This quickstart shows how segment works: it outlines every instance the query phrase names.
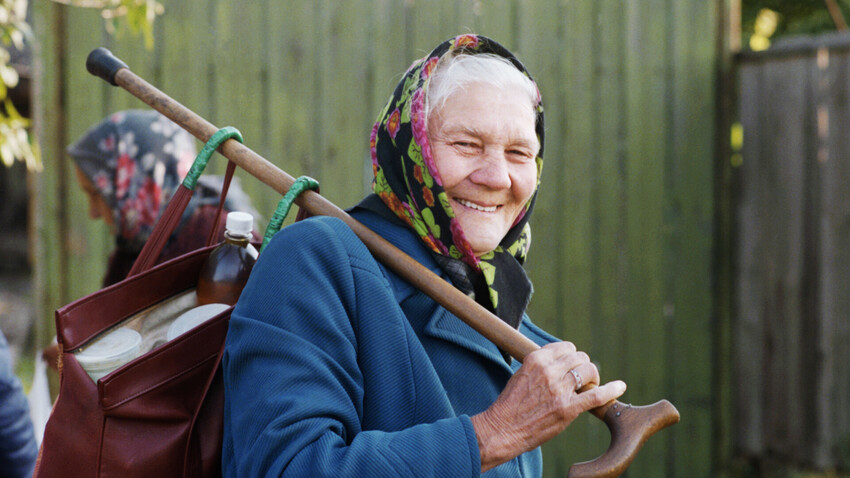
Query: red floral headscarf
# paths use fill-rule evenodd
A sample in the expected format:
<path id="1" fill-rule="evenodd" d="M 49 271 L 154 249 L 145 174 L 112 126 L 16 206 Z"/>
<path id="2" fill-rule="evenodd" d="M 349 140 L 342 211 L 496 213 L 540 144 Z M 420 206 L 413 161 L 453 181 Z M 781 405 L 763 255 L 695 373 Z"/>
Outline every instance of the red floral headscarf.
<path id="1" fill-rule="evenodd" d="M 83 137 L 69 147 L 68 151 L 81 171 L 91 180 L 106 203 L 112 209 L 117 231 L 116 241 L 124 250 L 140 250 L 150 234 L 159 216 L 190 167 L 195 157 L 196 151 L 193 137 L 169 119 L 155 111 L 143 110 L 128 110 L 112 114 L 85 133 Z"/>

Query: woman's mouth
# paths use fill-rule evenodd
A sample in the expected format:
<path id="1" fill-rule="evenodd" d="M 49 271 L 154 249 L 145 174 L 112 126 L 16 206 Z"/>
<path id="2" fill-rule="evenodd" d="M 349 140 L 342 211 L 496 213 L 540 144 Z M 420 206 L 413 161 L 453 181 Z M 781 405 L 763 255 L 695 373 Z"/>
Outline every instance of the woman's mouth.
<path id="1" fill-rule="evenodd" d="M 464 199 L 455 199 L 456 202 L 465 207 L 479 211 L 489 213 L 496 212 L 499 206 L 486 206 L 480 205 Z"/>

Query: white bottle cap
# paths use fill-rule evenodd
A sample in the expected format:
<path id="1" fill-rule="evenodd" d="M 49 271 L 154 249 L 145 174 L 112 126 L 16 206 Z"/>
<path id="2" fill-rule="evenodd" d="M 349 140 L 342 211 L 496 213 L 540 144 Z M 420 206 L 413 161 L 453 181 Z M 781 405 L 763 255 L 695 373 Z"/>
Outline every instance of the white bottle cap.
<path id="1" fill-rule="evenodd" d="M 253 218 L 250 213 L 242 212 L 228 212 L 226 219 L 226 229 L 231 235 L 243 237 L 249 237 L 251 234 L 253 226 Z"/>

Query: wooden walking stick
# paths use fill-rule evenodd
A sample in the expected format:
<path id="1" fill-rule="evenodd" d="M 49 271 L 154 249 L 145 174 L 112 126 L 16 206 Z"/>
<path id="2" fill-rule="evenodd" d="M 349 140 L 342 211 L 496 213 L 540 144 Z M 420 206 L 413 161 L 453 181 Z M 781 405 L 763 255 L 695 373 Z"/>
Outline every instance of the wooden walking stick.
<path id="1" fill-rule="evenodd" d="M 315 215 L 325 215 L 341 219 L 353 230 L 374 256 L 378 260 L 433 299 L 520 362 L 530 353 L 539 348 L 536 344 L 441 278 L 408 256 L 383 238 L 352 218 L 344 211 L 313 191 L 306 191 L 295 200 L 300 207 Z M 645 441 L 656 432 L 679 421 L 679 413 L 669 401 L 662 400 L 652 405 L 636 407 L 615 400 L 589 411 L 605 422 L 611 433 L 611 443 L 607 451 L 595 460 L 573 465 L 568 473 L 571 478 L 619 476 L 628 467 Z M 87 70 L 112 84 L 123 88 L 182 127 L 191 134 L 205 142 L 219 129 L 130 71 L 126 64 L 114 56 L 109 50 L 98 48 L 90 53 L 87 60 Z M 285 194 L 296 180 L 239 142 L 228 140 L 218 148 L 221 154 L 281 194 Z M 591 387 L 586 385 L 582 391 Z"/>

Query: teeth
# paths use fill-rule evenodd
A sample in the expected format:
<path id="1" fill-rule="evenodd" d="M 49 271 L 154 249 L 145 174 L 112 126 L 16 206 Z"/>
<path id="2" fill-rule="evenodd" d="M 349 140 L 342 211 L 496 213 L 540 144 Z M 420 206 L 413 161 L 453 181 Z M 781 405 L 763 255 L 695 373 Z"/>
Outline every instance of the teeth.
<path id="1" fill-rule="evenodd" d="M 494 212 L 497 210 L 497 206 L 483 206 L 467 201 L 468 200 L 457 199 L 457 202 L 466 207 L 474 209 L 479 211 L 486 212 Z"/>

